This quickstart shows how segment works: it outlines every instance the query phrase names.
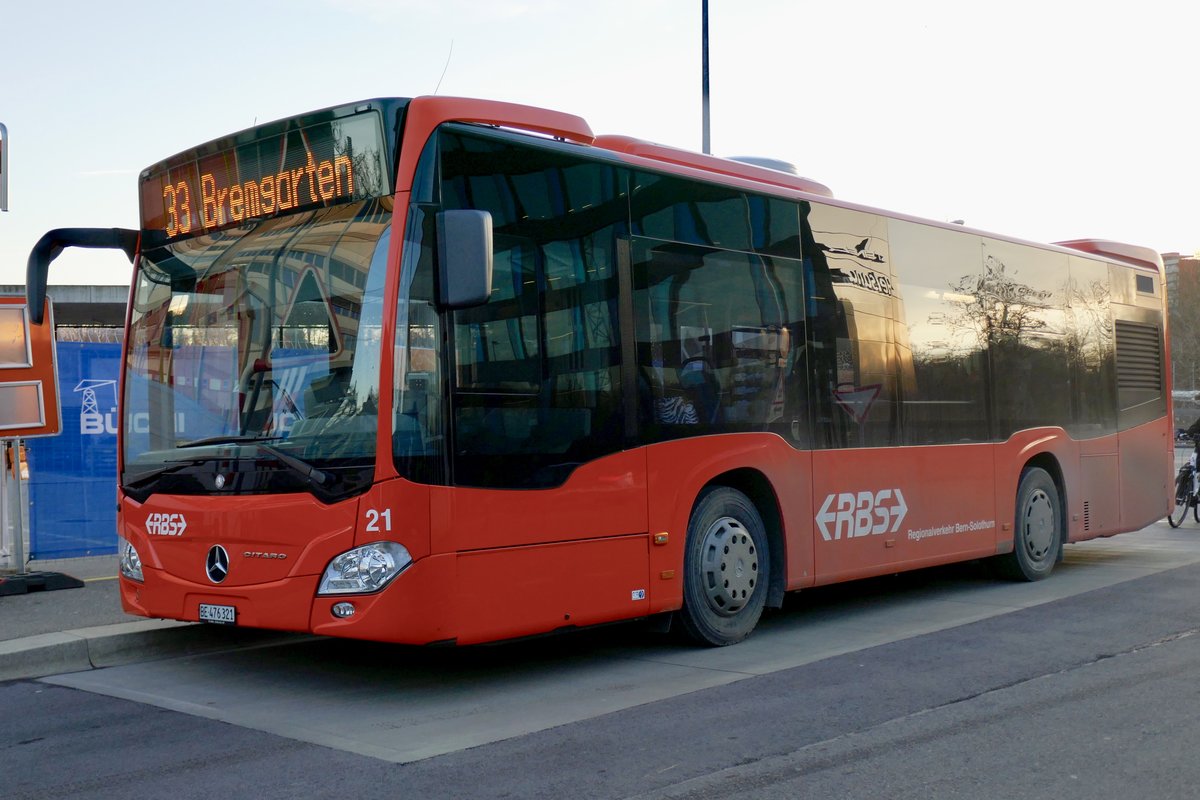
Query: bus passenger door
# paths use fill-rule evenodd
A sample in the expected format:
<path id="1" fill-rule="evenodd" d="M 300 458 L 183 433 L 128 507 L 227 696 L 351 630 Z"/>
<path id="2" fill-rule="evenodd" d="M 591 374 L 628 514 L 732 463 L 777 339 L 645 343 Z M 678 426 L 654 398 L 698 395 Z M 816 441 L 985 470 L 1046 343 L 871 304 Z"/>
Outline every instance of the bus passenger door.
<path id="1" fill-rule="evenodd" d="M 492 290 L 486 304 L 449 311 L 450 375 L 451 500 L 435 505 L 434 527 L 449 538 L 433 548 L 457 553 L 458 642 L 514 637 L 646 615 L 649 601 L 645 454 L 639 450 L 626 450 L 626 416 L 614 253 L 591 241 L 549 240 L 505 233 L 503 209 L 496 206 Z"/>

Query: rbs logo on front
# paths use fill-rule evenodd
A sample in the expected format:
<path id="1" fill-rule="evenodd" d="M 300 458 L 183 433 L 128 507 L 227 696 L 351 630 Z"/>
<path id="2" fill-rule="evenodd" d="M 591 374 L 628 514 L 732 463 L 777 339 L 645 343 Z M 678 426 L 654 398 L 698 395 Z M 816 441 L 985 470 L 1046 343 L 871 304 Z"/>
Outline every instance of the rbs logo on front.
<path id="1" fill-rule="evenodd" d="M 897 531 L 907 513 L 908 507 L 900 488 L 891 488 L 876 492 L 864 491 L 856 493 L 834 493 L 827 496 L 815 519 L 823 539 L 827 541 L 862 537 Z"/>
<path id="2" fill-rule="evenodd" d="M 145 525 L 147 533 L 151 535 L 170 536 L 182 536 L 187 526 L 186 520 L 182 513 L 153 513 L 148 515 Z"/>

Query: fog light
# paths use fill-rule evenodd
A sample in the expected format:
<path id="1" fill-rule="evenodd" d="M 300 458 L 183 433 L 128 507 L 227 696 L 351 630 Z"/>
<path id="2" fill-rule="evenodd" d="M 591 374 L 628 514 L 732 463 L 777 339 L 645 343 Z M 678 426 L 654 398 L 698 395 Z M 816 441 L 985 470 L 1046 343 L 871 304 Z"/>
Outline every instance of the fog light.
<path id="1" fill-rule="evenodd" d="M 141 560 L 136 548 L 129 542 L 122 537 L 118 536 L 119 571 L 125 578 L 141 582 L 144 580 Z"/>
<path id="2" fill-rule="evenodd" d="M 344 619 L 351 617 L 356 613 L 356 608 L 352 603 L 346 602 L 340 602 L 332 606 L 332 614 L 336 617 Z"/>

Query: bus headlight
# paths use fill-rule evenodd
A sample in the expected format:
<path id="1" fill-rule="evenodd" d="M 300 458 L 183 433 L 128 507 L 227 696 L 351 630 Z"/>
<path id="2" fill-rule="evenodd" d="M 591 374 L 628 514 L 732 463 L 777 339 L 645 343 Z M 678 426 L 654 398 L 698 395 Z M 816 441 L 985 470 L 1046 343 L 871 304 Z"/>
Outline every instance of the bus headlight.
<path id="1" fill-rule="evenodd" d="M 136 548 L 129 542 L 122 537 L 118 536 L 119 571 L 122 576 L 135 581 L 143 582 L 144 580 L 141 560 Z"/>
<path id="2" fill-rule="evenodd" d="M 326 568 L 319 585 L 318 595 L 354 594 L 372 593 L 379 590 L 413 562 L 406 548 L 395 542 L 383 541 L 362 546 L 335 557 Z"/>

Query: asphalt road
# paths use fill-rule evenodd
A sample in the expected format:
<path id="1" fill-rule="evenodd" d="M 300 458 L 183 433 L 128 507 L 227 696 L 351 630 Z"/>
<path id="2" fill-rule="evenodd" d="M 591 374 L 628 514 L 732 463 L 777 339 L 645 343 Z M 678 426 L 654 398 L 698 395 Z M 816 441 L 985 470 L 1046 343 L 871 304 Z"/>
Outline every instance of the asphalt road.
<path id="1" fill-rule="evenodd" d="M 430 651 L 324 640 L 236 653 L 177 659 L 0 686 L 0 797 L 325 797 L 716 798 L 852 797 L 859 798 L 1185 798 L 1199 793 L 1200 565 L 1194 557 L 1200 532 L 1166 530 L 1140 540 L 1125 537 L 1075 550 L 1052 580 L 1031 586 L 997 584 L 973 565 L 801 594 L 742 646 L 700 651 L 620 628 L 501 647 Z M 457 744 L 431 756 L 402 755 L 403 728 L 413 727 L 432 743 L 458 727 Z M 1155 558 L 1179 558 L 1188 565 L 1088 588 L 1088 578 L 1105 571 L 1130 577 Z M 1039 594 L 1056 583 L 1073 592 L 1053 600 Z M 1040 600 L 1021 608 L 1010 599 L 1023 589 Z M 847 637 L 862 632 L 876 645 L 859 647 Z M 975 618 L 956 625 L 952 610 Z M 483 731 L 475 744 L 462 731 Z M 362 742 L 380 742 L 374 755 Z M 675 692 L 654 688 L 675 681 Z"/>

